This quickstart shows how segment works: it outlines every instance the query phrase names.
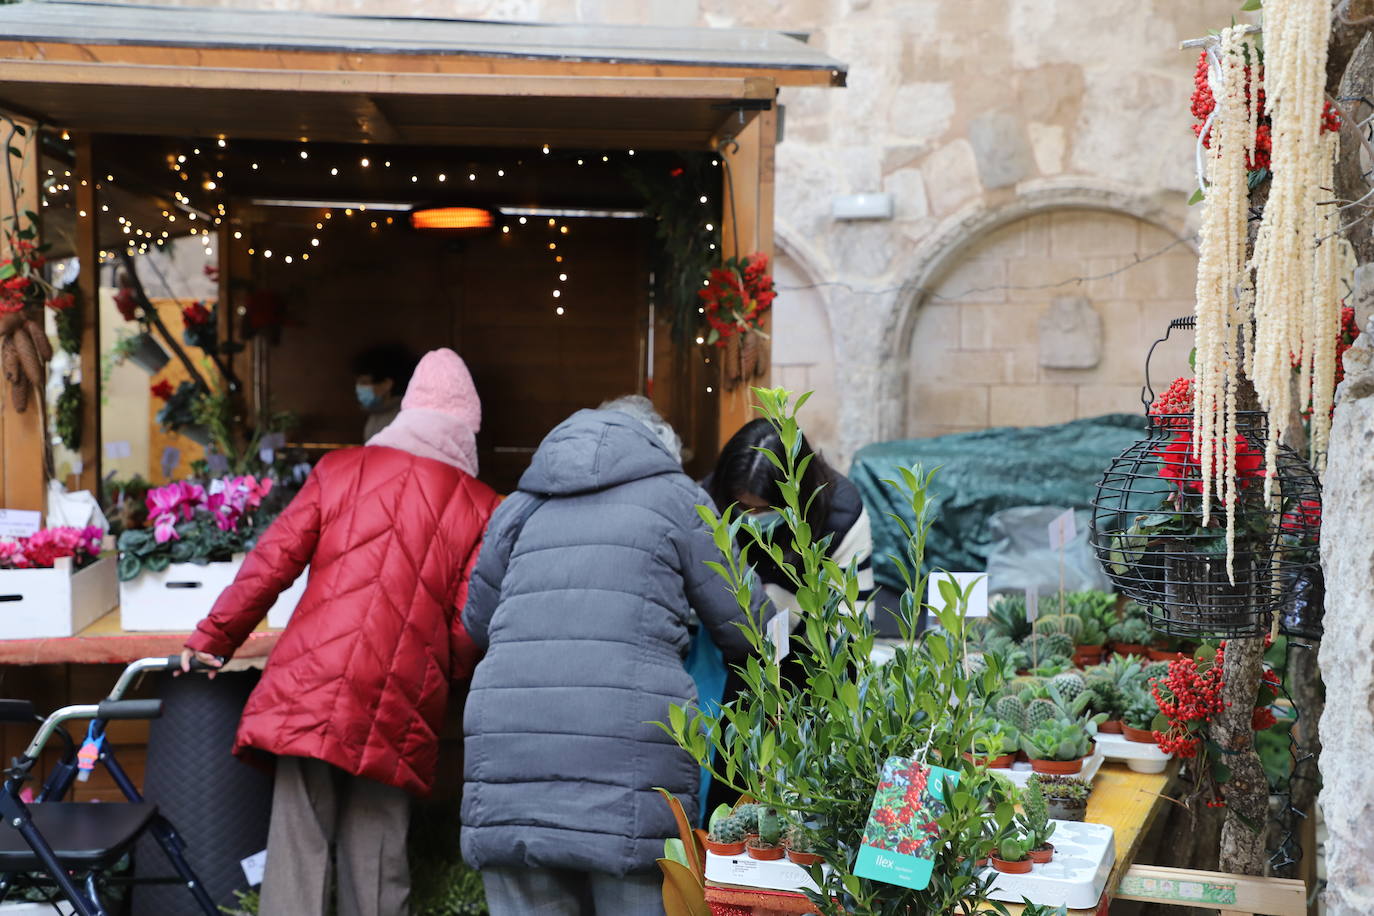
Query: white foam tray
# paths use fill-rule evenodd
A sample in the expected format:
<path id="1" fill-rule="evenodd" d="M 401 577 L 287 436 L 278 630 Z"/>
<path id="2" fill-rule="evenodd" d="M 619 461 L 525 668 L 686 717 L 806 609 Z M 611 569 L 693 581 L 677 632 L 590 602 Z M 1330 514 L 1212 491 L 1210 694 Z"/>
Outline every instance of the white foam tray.
<path id="1" fill-rule="evenodd" d="M 989 866 L 984 873 L 997 876 L 989 891 L 991 899 L 1018 903 L 1025 900 L 1052 907 L 1066 906 L 1071 909 L 1097 908 L 1115 859 L 1115 845 L 1112 827 L 1098 824 L 1055 820 L 1056 829 L 1050 841 L 1056 848 L 1052 861 L 1046 864 L 1034 864 L 1030 873 L 1015 875 L 997 872 Z"/>
<path id="2" fill-rule="evenodd" d="M 1160 749 L 1157 745 L 1130 741 L 1122 735 L 1099 733 L 1096 737 L 1098 750 L 1108 759 L 1122 761 L 1134 772 L 1150 774 L 1163 772 L 1172 756 Z"/>
<path id="3" fill-rule="evenodd" d="M 784 858 L 779 860 L 756 860 L 743 853 L 737 856 L 721 856 L 708 851 L 706 857 L 705 878 L 720 883 L 775 890 L 799 892 L 807 889 L 819 892 L 819 888 L 811 880 L 806 869 Z"/>
<path id="4" fill-rule="evenodd" d="M 1029 763 L 1017 762 L 1010 769 L 989 769 L 990 773 L 1001 775 L 1017 785 L 1023 787 L 1027 784 L 1034 771 Z M 1082 770 L 1076 774 L 1067 774 L 1090 782 L 1096 776 L 1104 761 L 1103 750 L 1099 742 L 1093 755 L 1086 760 Z"/>

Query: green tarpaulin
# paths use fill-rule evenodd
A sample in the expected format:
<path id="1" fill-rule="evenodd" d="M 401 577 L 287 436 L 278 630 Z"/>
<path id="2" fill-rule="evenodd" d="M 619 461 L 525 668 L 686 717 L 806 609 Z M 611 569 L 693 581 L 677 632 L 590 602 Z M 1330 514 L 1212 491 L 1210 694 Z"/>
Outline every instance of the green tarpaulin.
<path id="1" fill-rule="evenodd" d="M 985 570 L 991 541 L 987 522 L 995 512 L 1017 506 L 1088 507 L 1101 477 L 1113 458 L 1145 435 L 1145 419 L 1139 415 L 1115 414 L 1053 426 L 993 429 L 933 438 L 876 443 L 859 450 L 849 475 L 862 494 L 873 528 L 875 576 L 878 582 L 900 590 L 902 582 L 889 556 L 904 549 L 904 535 L 890 516 L 898 512 L 911 523 L 908 501 L 884 480 L 900 479 L 896 468 L 921 464 L 927 471 L 939 468 L 932 485 L 934 523 L 926 547 L 927 569 Z"/>

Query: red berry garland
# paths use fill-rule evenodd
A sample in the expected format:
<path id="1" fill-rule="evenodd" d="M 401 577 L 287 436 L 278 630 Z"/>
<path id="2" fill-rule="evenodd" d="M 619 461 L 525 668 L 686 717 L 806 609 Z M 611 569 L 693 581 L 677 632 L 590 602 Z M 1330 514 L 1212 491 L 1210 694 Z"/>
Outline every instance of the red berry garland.
<path id="1" fill-rule="evenodd" d="M 761 252 L 741 259 L 730 259 L 722 267 L 711 270 L 706 288 L 700 291 L 705 319 L 710 328 L 707 343 L 723 348 L 728 338 L 741 333 L 761 328 L 764 317 L 776 296 L 771 276 L 768 272 L 768 257 Z"/>
<path id="2" fill-rule="evenodd" d="M 1188 377 L 1179 377 L 1169 387 L 1155 399 L 1149 410 L 1149 416 L 1156 418 L 1166 418 L 1160 420 L 1160 424 L 1168 428 L 1191 429 L 1190 417 L 1194 406 L 1193 379 Z"/>

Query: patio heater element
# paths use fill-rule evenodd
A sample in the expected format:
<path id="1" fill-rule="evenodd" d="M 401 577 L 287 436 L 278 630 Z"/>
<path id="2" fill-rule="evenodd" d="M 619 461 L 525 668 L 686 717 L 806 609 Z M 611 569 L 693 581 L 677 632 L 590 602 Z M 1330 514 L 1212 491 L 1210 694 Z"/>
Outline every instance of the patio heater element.
<path id="1" fill-rule="evenodd" d="M 490 229 L 494 223 L 493 213 L 486 209 L 466 207 L 438 207 L 417 209 L 410 213 L 410 222 L 414 229 L 424 231 L 463 231 Z"/>

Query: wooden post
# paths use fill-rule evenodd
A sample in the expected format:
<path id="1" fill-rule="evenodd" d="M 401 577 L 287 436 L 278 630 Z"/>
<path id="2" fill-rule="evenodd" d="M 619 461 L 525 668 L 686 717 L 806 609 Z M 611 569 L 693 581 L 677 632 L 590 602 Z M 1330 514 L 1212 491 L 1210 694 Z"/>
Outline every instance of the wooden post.
<path id="1" fill-rule="evenodd" d="M 80 358 L 80 382 L 84 401 L 80 455 L 82 463 L 77 485 L 99 497 L 103 452 L 100 403 L 102 395 L 100 358 L 101 348 L 100 334 L 98 209 L 99 201 L 92 135 L 86 131 L 73 135 L 75 148 L 76 206 L 75 252 L 80 264 L 78 284 L 83 311 L 83 325 Z"/>
<path id="2" fill-rule="evenodd" d="M 771 109 L 757 114 L 744 130 L 722 145 L 723 169 L 722 253 L 724 258 L 745 256 L 758 252 L 773 257 L 776 110 Z M 717 450 L 743 425 L 756 417 L 749 388 L 769 386 L 771 336 L 760 341 L 762 374 L 727 391 L 724 382 L 724 367 L 718 364 L 711 374 L 718 409 L 716 421 L 716 446 Z M 771 335 L 771 313 L 764 319 L 763 331 Z"/>
<path id="3" fill-rule="evenodd" d="M 44 423 L 44 393 L 41 389 L 32 393 L 28 408 L 23 414 L 15 412 L 6 390 L 0 412 L 3 425 L 0 450 L 3 454 L 3 508 L 42 511 L 46 510 L 46 485 Z M 5 177 L 13 179 L 18 190 L 17 201 L 8 186 L 0 187 L 0 225 L 8 233 L 23 225 L 26 213 L 37 213 L 40 208 L 41 185 L 39 129 L 37 124 L 15 120 L 26 130 L 24 135 L 12 134 L 9 145 L 21 152 L 21 156 L 11 155 L 7 150 L 0 153 L 7 158 Z"/>

